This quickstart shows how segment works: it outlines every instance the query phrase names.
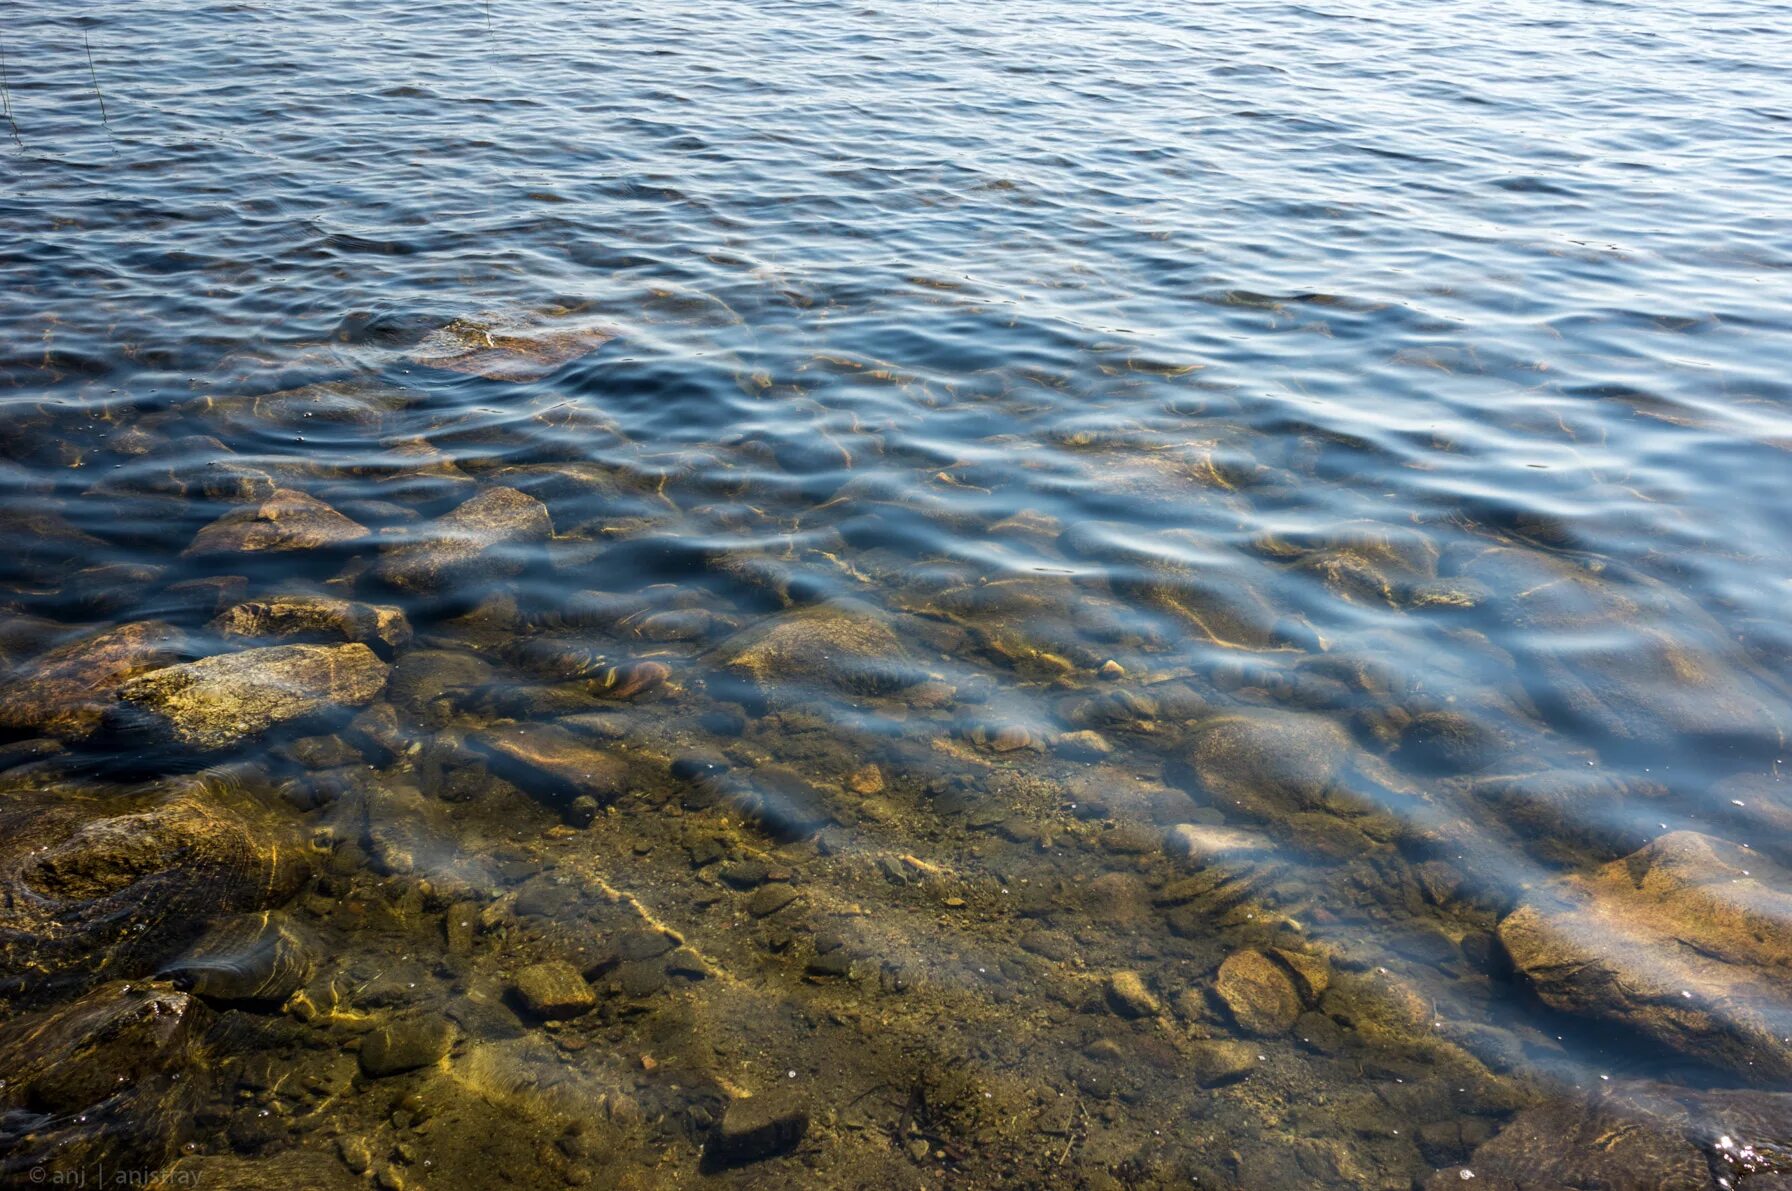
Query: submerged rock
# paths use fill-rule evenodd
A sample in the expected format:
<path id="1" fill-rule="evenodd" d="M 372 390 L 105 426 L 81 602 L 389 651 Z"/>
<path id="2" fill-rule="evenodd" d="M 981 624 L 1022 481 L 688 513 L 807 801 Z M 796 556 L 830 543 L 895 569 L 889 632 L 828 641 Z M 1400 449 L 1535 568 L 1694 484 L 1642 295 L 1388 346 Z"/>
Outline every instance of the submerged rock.
<path id="1" fill-rule="evenodd" d="M 127 683 L 119 690 L 120 703 L 135 713 L 128 716 L 130 726 L 186 748 L 205 751 L 226 749 L 275 726 L 326 711 L 360 706 L 372 701 L 384 687 L 389 667 L 366 646 L 359 643 L 335 646 L 301 644 L 254 649 L 220 655 L 151 672 Z"/>
<path id="2" fill-rule="evenodd" d="M 617 336 L 614 330 L 594 323 L 557 325 L 544 319 L 526 320 L 513 314 L 486 313 L 467 318 L 458 318 L 425 337 L 409 355 L 416 364 L 503 381 L 518 382 L 543 378 L 563 365 L 594 352 Z"/>
<path id="3" fill-rule="evenodd" d="M 547 507 L 536 499 L 512 488 L 494 488 L 478 495 L 419 532 L 414 539 L 389 549 L 374 567 L 373 574 L 384 583 L 407 592 L 436 594 L 469 577 L 513 575 L 526 565 L 525 548 L 547 542 L 554 532 Z"/>
<path id="4" fill-rule="evenodd" d="M 884 618 L 867 607 L 843 602 L 791 612 L 751 627 L 723 642 L 717 651 L 723 666 L 771 691 L 811 683 L 859 695 L 882 695 L 912 684 L 918 676 L 911 671 L 902 646 Z"/>
<path id="5" fill-rule="evenodd" d="M 184 955 L 164 967 L 157 977 L 210 1000 L 280 1003 L 308 981 L 316 965 L 313 945 L 290 916 L 276 911 L 241 916 L 218 923 Z"/>
<path id="6" fill-rule="evenodd" d="M 97 1170 L 155 1171 L 164 1165 L 191 1130 L 193 1108 L 202 1081 L 192 1077 L 199 1063 L 199 1040 L 209 1016 L 198 1000 L 165 984 L 112 982 L 50 1011 L 18 1017 L 0 1029 L 0 1140 L 0 1182 L 39 1185 L 86 1186 L 86 1176 Z"/>
<path id="7" fill-rule="evenodd" d="M 134 677 L 166 666 L 173 661 L 182 635 L 170 625 L 155 620 L 122 625 L 78 638 L 14 668 L 0 694 L 0 728 L 46 734 L 67 740 L 86 738 L 98 727 L 118 688 Z"/>
<path id="8" fill-rule="evenodd" d="M 1110 1008 L 1120 1016 L 1132 1018 L 1155 1017 L 1161 1012 L 1161 1005 L 1155 996 L 1151 993 L 1138 973 L 1130 970 L 1112 972 L 1104 984 L 1104 994 Z"/>
<path id="9" fill-rule="evenodd" d="M 1248 1076 L 1262 1063 L 1259 1045 L 1236 1040 L 1214 1040 L 1193 1042 L 1190 1053 L 1190 1066 L 1197 1083 L 1205 1089 L 1236 1082 Z"/>
<path id="10" fill-rule="evenodd" d="M 1520 670 L 1537 703 L 1553 719 L 1565 719 L 1610 739 L 1653 748 L 1679 739 L 1723 743 L 1773 758 L 1783 746 L 1789 726 L 1789 709 L 1752 675 L 1740 651 L 1711 617 L 1684 596 L 1635 574 L 1618 579 L 1543 551 L 1501 547 L 1484 550 L 1464 567 L 1465 576 L 1483 583 L 1495 593 L 1490 603 L 1504 625 L 1503 643 L 1521 662 Z"/>
<path id="11" fill-rule="evenodd" d="M 455 1026 L 445 1018 L 419 1013 L 399 1018 L 376 1030 L 364 1040 L 359 1058 L 361 1069 L 368 1076 L 377 1078 L 395 1075 L 434 1065 L 447 1056 L 457 1036 Z"/>
<path id="12" fill-rule="evenodd" d="M 1646 1187 L 1684 1191 L 1714 1191 L 1760 1187 L 1765 1191 L 1785 1187 L 1792 1172 L 1792 1156 L 1785 1139 L 1792 1135 L 1792 1095 L 1734 1090 L 1696 1091 L 1653 1084 L 1602 1087 L 1578 1099 L 1555 1099 L 1522 1111 L 1492 1139 L 1481 1144 L 1468 1159 L 1438 1171 L 1424 1186 L 1430 1191 L 1467 1186 L 1512 1191 Z"/>
<path id="13" fill-rule="evenodd" d="M 1255 710 L 1207 719 L 1196 727 L 1186 763 L 1219 808 L 1228 815 L 1238 812 L 1274 827 L 1306 847 L 1328 854 L 1353 855 L 1375 848 L 1400 834 L 1400 821 L 1355 786 L 1381 794 L 1352 764 L 1358 752 L 1341 726 L 1321 716 Z"/>
<path id="14" fill-rule="evenodd" d="M 517 996 L 529 1013 L 543 1019 L 566 1019 L 582 1015 L 596 1006 L 595 994 L 579 970 L 566 961 L 554 960 L 529 965 L 517 973 L 515 984 Z"/>
<path id="15" fill-rule="evenodd" d="M 1258 1036 L 1277 1036 L 1291 1029 L 1303 1009 L 1301 996 L 1288 970 L 1260 951 L 1248 950 L 1234 953 L 1222 963 L 1214 986 L 1218 997 L 1241 1028 Z"/>
<path id="16" fill-rule="evenodd" d="M 786 1153 L 795 1148 L 807 1134 L 809 1123 L 808 1113 L 774 1092 L 761 1096 L 741 1097 L 730 1102 L 708 1137 L 704 1151 L 705 1164 L 712 1167 L 734 1166 Z"/>
<path id="17" fill-rule="evenodd" d="M 227 637 L 272 637 L 368 643 L 386 653 L 409 644 L 412 630 L 404 612 L 395 606 L 360 603 L 334 597 L 308 594 L 289 594 L 242 602 L 229 608 L 212 621 L 212 629 Z"/>
<path id="18" fill-rule="evenodd" d="M 1539 890 L 1499 924 L 1499 937 L 1515 965 L 1549 1007 L 1622 1025 L 1690 1058 L 1724 1067 L 1752 1083 L 1778 1083 L 1792 1076 L 1792 998 L 1786 993 L 1792 962 L 1792 878 L 1759 852 L 1684 830 L 1665 835 L 1639 851 L 1582 876 L 1569 876 Z"/>
<path id="19" fill-rule="evenodd" d="M 0 810 L 0 903 L 9 907 L 0 937 L 0 994 L 34 1002 L 88 985 L 102 973 L 129 979 L 149 976 L 187 948 L 212 917 L 278 907 L 295 893 L 307 870 L 299 846 L 215 776 L 174 779 L 135 795 L 113 793 L 103 802 L 60 791 L 10 794 Z"/>
<path id="20" fill-rule="evenodd" d="M 527 788 L 546 786 L 556 802 L 564 802 L 585 794 L 608 804 L 621 793 L 627 778 L 627 766 L 612 754 L 593 746 L 580 736 L 554 725 L 531 723 L 501 726 L 475 735 L 469 741 L 489 753 L 499 765 L 519 775 L 517 780 Z"/>
<path id="21" fill-rule="evenodd" d="M 322 501 L 294 489 L 278 489 L 263 502 L 229 512 L 200 530 L 181 557 L 252 554 L 349 548 L 368 536 L 368 530 Z"/>

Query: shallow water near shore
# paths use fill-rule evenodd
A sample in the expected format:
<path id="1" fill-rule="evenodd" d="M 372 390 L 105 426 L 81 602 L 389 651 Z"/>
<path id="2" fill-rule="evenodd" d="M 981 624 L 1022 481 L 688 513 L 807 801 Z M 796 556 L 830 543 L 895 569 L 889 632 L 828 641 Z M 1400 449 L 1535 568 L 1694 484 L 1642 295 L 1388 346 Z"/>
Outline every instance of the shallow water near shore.
<path id="1" fill-rule="evenodd" d="M 212 1187 L 1778 1187 L 1792 1184 L 1792 625 L 1792 233 L 1785 5 L 825 3 L 138 3 L 69 8 L 31 0 L 7 8 L 0 183 L 0 663 L 0 1178 L 25 1185 L 107 1173 Z"/>

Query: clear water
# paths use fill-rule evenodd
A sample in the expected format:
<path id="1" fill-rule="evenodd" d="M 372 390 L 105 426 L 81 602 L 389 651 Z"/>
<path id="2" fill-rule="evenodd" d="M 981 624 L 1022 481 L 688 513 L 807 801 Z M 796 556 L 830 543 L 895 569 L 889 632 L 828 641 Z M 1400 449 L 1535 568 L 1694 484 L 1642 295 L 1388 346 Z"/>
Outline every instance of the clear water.
<path id="1" fill-rule="evenodd" d="M 184 1127 L 156 1089 L 101 1105 L 15 1086 L 4 1128 L 15 1171 L 100 1160 L 238 1183 L 390 1177 L 408 1185 L 689 1181 L 723 1105 L 743 1093 L 794 1098 L 810 1116 L 796 1150 L 716 1172 L 739 1184 L 1410 1186 L 1462 1169 L 1521 1114 L 1615 1096 L 1617 1118 L 1691 1141 L 1628 1161 L 1637 1186 L 1732 1169 L 1714 1137 L 1739 1113 L 1763 1147 L 1783 1140 L 1785 986 L 1791 635 L 1792 261 L 1792 9 L 1776 3 L 1007 3 L 133 3 L 72 7 L 25 0 L 0 17 L 13 136 L 0 152 L 0 456 L 12 555 L 1 571 L 15 686 L 67 635 L 150 619 L 178 626 L 182 660 L 255 645 L 206 627 L 223 604 L 306 589 L 403 608 L 420 651 L 468 654 L 492 669 L 424 716 L 391 686 L 397 747 L 316 718 L 204 756 L 102 734 L 12 750 L 2 783 L 98 817 L 151 804 L 198 765 L 303 842 L 309 876 L 281 908 L 317 948 L 306 1008 L 201 998 Z M 1694 1017 L 1505 971 L 1505 919 L 1677 831 L 1760 855 L 1744 877 L 1574 912 L 1624 986 L 1687 993 Z M 503 486 L 544 501 L 555 539 L 495 554 L 431 597 L 381 586 L 374 560 L 476 494 Z M 550 1031 L 515 1006 L 514 973 L 546 958 L 589 966 L 646 922 L 675 931 L 711 974 L 594 975 L 600 1007 Z M 183 557 L 198 530 L 278 487 L 308 492 L 369 531 L 346 551 Z M 1228 955 L 1271 946 L 1326 957 L 1336 983 L 1294 1027 L 1251 1033 L 1215 983 Z M 509 721 L 560 725 L 627 768 L 619 798 L 586 827 L 543 773 L 480 751 Z M 86 968 L 8 925 L 12 1032 L 99 983 L 167 975 L 161 953 Z M 611 337 L 590 353 L 495 378 L 426 366 L 417 347 L 446 325 Z M 742 664 L 757 635 L 833 615 L 884 625 L 870 681 L 847 655 Z M 420 1014 L 454 1023 L 447 1057 L 396 1077 L 363 1073 L 369 1030 Z M 1179 824 L 1250 831 L 1262 850 L 1205 866 L 1158 843 Z M 591 704 L 587 682 L 647 660 L 669 668 L 664 687 Z M 414 787 L 435 834 L 400 865 L 386 836 L 416 829 L 379 785 Z M 1201 1064 L 1247 1036 L 1258 1066 L 1210 1080 Z M 1154 1006 L 1127 1009 L 1108 976 L 1137 972 Z M 787 882 L 800 900 L 762 918 L 747 901 Z M 457 951 L 450 921 L 471 906 L 484 927 Z M 315 405 L 255 397 L 335 384 Z M 552 886 L 546 912 L 518 913 L 518 897 Z M 207 604 L 192 581 L 242 575 Z"/>

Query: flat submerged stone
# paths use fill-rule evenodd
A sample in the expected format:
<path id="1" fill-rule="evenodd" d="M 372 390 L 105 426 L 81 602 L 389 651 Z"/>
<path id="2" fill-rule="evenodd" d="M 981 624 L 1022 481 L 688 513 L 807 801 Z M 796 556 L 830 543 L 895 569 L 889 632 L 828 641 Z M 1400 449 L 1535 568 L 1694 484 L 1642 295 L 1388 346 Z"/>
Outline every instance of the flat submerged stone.
<path id="1" fill-rule="evenodd" d="M 122 625 L 80 637 L 16 666 L 0 694 L 0 729 L 29 730 L 67 740 L 87 737 L 98 727 L 118 688 L 135 677 L 161 668 L 173 661 L 181 635 L 174 627 L 156 620 Z"/>
<path id="2" fill-rule="evenodd" d="M 301 644 L 245 650 L 160 669 L 131 680 L 118 691 L 121 703 L 135 712 L 131 724 L 184 747 L 206 751 L 228 748 L 282 723 L 331 709 L 361 706 L 373 700 L 384 687 L 389 668 L 367 646 L 357 643 L 333 646 Z"/>

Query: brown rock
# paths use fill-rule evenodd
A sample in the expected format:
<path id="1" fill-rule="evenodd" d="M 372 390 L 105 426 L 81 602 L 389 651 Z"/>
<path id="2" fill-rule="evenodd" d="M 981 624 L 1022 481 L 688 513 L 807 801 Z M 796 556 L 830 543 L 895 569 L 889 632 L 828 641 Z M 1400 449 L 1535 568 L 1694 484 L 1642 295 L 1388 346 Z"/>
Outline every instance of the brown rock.
<path id="1" fill-rule="evenodd" d="M 735 635 L 718 647 L 724 667 L 770 688 L 812 684 L 825 685 L 857 694 L 881 694 L 908 684 L 909 678 L 904 672 L 902 647 L 885 621 L 870 610 L 848 605 L 827 605 L 785 614 Z"/>
<path id="2" fill-rule="evenodd" d="M 336 645 L 293 645 L 251 649 L 160 669 L 130 680 L 118 690 L 131 724 L 185 747 L 202 750 L 224 749 L 280 724 L 330 709 L 360 706 L 372 701 L 384 687 L 389 667 L 363 644 Z"/>
<path id="3" fill-rule="evenodd" d="M 1274 843 L 1262 834 L 1229 827 L 1182 823 L 1170 827 L 1165 834 L 1165 849 L 1170 855 L 1187 860 L 1197 866 L 1235 858 L 1264 856 L 1274 852 Z"/>
<path id="4" fill-rule="evenodd" d="M 1190 1064 L 1197 1083 L 1202 1087 L 1208 1088 L 1236 1082 L 1251 1074 L 1261 1062 L 1261 1056 L 1255 1044 L 1234 1040 L 1197 1041 L 1190 1046 Z"/>
<path id="5" fill-rule="evenodd" d="M 1427 1189 L 1482 1187 L 1529 1191 L 1534 1188 L 1641 1188 L 1710 1191 L 1757 1186 L 1766 1189 L 1785 1187 L 1783 1138 L 1792 1133 L 1792 1094 L 1740 1090 L 1695 1091 L 1652 1084 L 1602 1085 L 1584 1096 L 1554 1098 L 1523 1111 L 1465 1161 L 1448 1165 L 1425 1184 Z M 1472 1171 L 1473 1181 L 1462 1178 L 1462 1170 Z"/>
<path id="6" fill-rule="evenodd" d="M 1292 1027 L 1302 1010 L 1301 998 L 1287 970 L 1261 951 L 1248 950 L 1234 953 L 1222 963 L 1216 982 L 1217 995 L 1241 1028 L 1261 1036 L 1275 1036 L 1285 1033 Z"/>
<path id="7" fill-rule="evenodd" d="M 581 1015 L 592 1009 L 596 1003 L 595 994 L 578 969 L 566 961 L 554 960 L 531 965 L 518 972 L 515 982 L 517 995 L 529 1012 L 544 1019 L 567 1019 Z"/>
<path id="8" fill-rule="evenodd" d="M 375 566 L 374 575 L 382 581 L 403 591 L 437 593 L 475 572 L 481 575 L 509 575 L 520 571 L 526 563 L 524 548 L 546 542 L 554 532 L 548 510 L 540 501 L 513 488 L 494 488 L 478 495 L 419 532 L 417 537 L 388 551 Z"/>
<path id="9" fill-rule="evenodd" d="M 1786 993 L 1792 965 L 1792 876 L 1758 852 L 1698 833 L 1682 831 L 1664 835 L 1636 853 L 1582 876 L 1567 877 L 1537 892 L 1499 925 L 1499 937 L 1515 964 L 1549 1007 L 1626 1026 L 1681 1054 L 1728 1068 L 1753 1083 L 1778 1083 L 1792 1078 L 1792 1044 L 1786 1043 L 1792 1004 Z"/>
<path id="10" fill-rule="evenodd" d="M 704 1153 L 705 1164 L 714 1167 L 737 1165 L 785 1153 L 795 1148 L 807 1133 L 809 1122 L 808 1114 L 775 1092 L 760 1096 L 737 1098 L 729 1104 L 708 1138 Z"/>
<path id="11" fill-rule="evenodd" d="M 627 770 L 623 762 L 610 753 L 593 746 L 588 740 L 552 724 L 529 723 L 500 726 L 470 737 L 470 742 L 490 753 L 503 764 L 524 769 L 538 779 L 547 779 L 560 794 L 570 797 L 589 795 L 605 803 L 615 800 L 626 784 Z"/>
<path id="12" fill-rule="evenodd" d="M 436 1064 L 448 1054 L 456 1037 L 456 1030 L 452 1023 L 443 1018 L 420 1014 L 398 1019 L 375 1031 L 365 1039 L 360 1054 L 360 1065 L 364 1073 L 375 1078 L 399 1074 Z"/>
<path id="13" fill-rule="evenodd" d="M 359 603 L 328 596 L 293 594 L 248 601 L 233 606 L 213 620 L 211 628 L 228 637 L 301 637 L 384 645 L 389 650 L 401 648 L 411 641 L 411 628 L 403 611 L 395 606 Z"/>
<path id="14" fill-rule="evenodd" d="M 424 366 L 484 377 L 493 380 L 516 382 L 541 379 L 565 364 L 597 350 L 617 335 L 613 329 L 601 325 L 575 322 L 557 325 L 542 318 L 531 319 L 512 314 L 485 313 L 468 318 L 458 318 L 426 337 L 412 352 L 410 360 Z"/>
<path id="15" fill-rule="evenodd" d="M 368 530 L 323 502 L 295 489 L 279 489 L 262 503 L 231 511 L 200 530 L 181 557 L 346 548 L 367 537 Z"/>
<path id="16" fill-rule="evenodd" d="M 1290 972 L 1297 991 L 1307 1005 L 1316 1004 L 1329 987 L 1331 974 L 1329 962 L 1324 956 L 1307 954 L 1277 947 L 1268 953 Z"/>
<path id="17" fill-rule="evenodd" d="M 14 668 L 0 694 L 0 727 L 45 733 L 64 739 L 81 739 L 93 733 L 119 686 L 138 675 L 167 666 L 174 659 L 180 633 L 168 624 L 153 621 L 130 623 L 78 638 Z"/>
<path id="18" fill-rule="evenodd" d="M 1137 971 L 1121 970 L 1111 973 L 1104 984 L 1104 994 L 1110 1008 L 1120 1016 L 1132 1018 L 1155 1017 L 1161 1013 L 1161 1005 L 1148 989 Z"/>

